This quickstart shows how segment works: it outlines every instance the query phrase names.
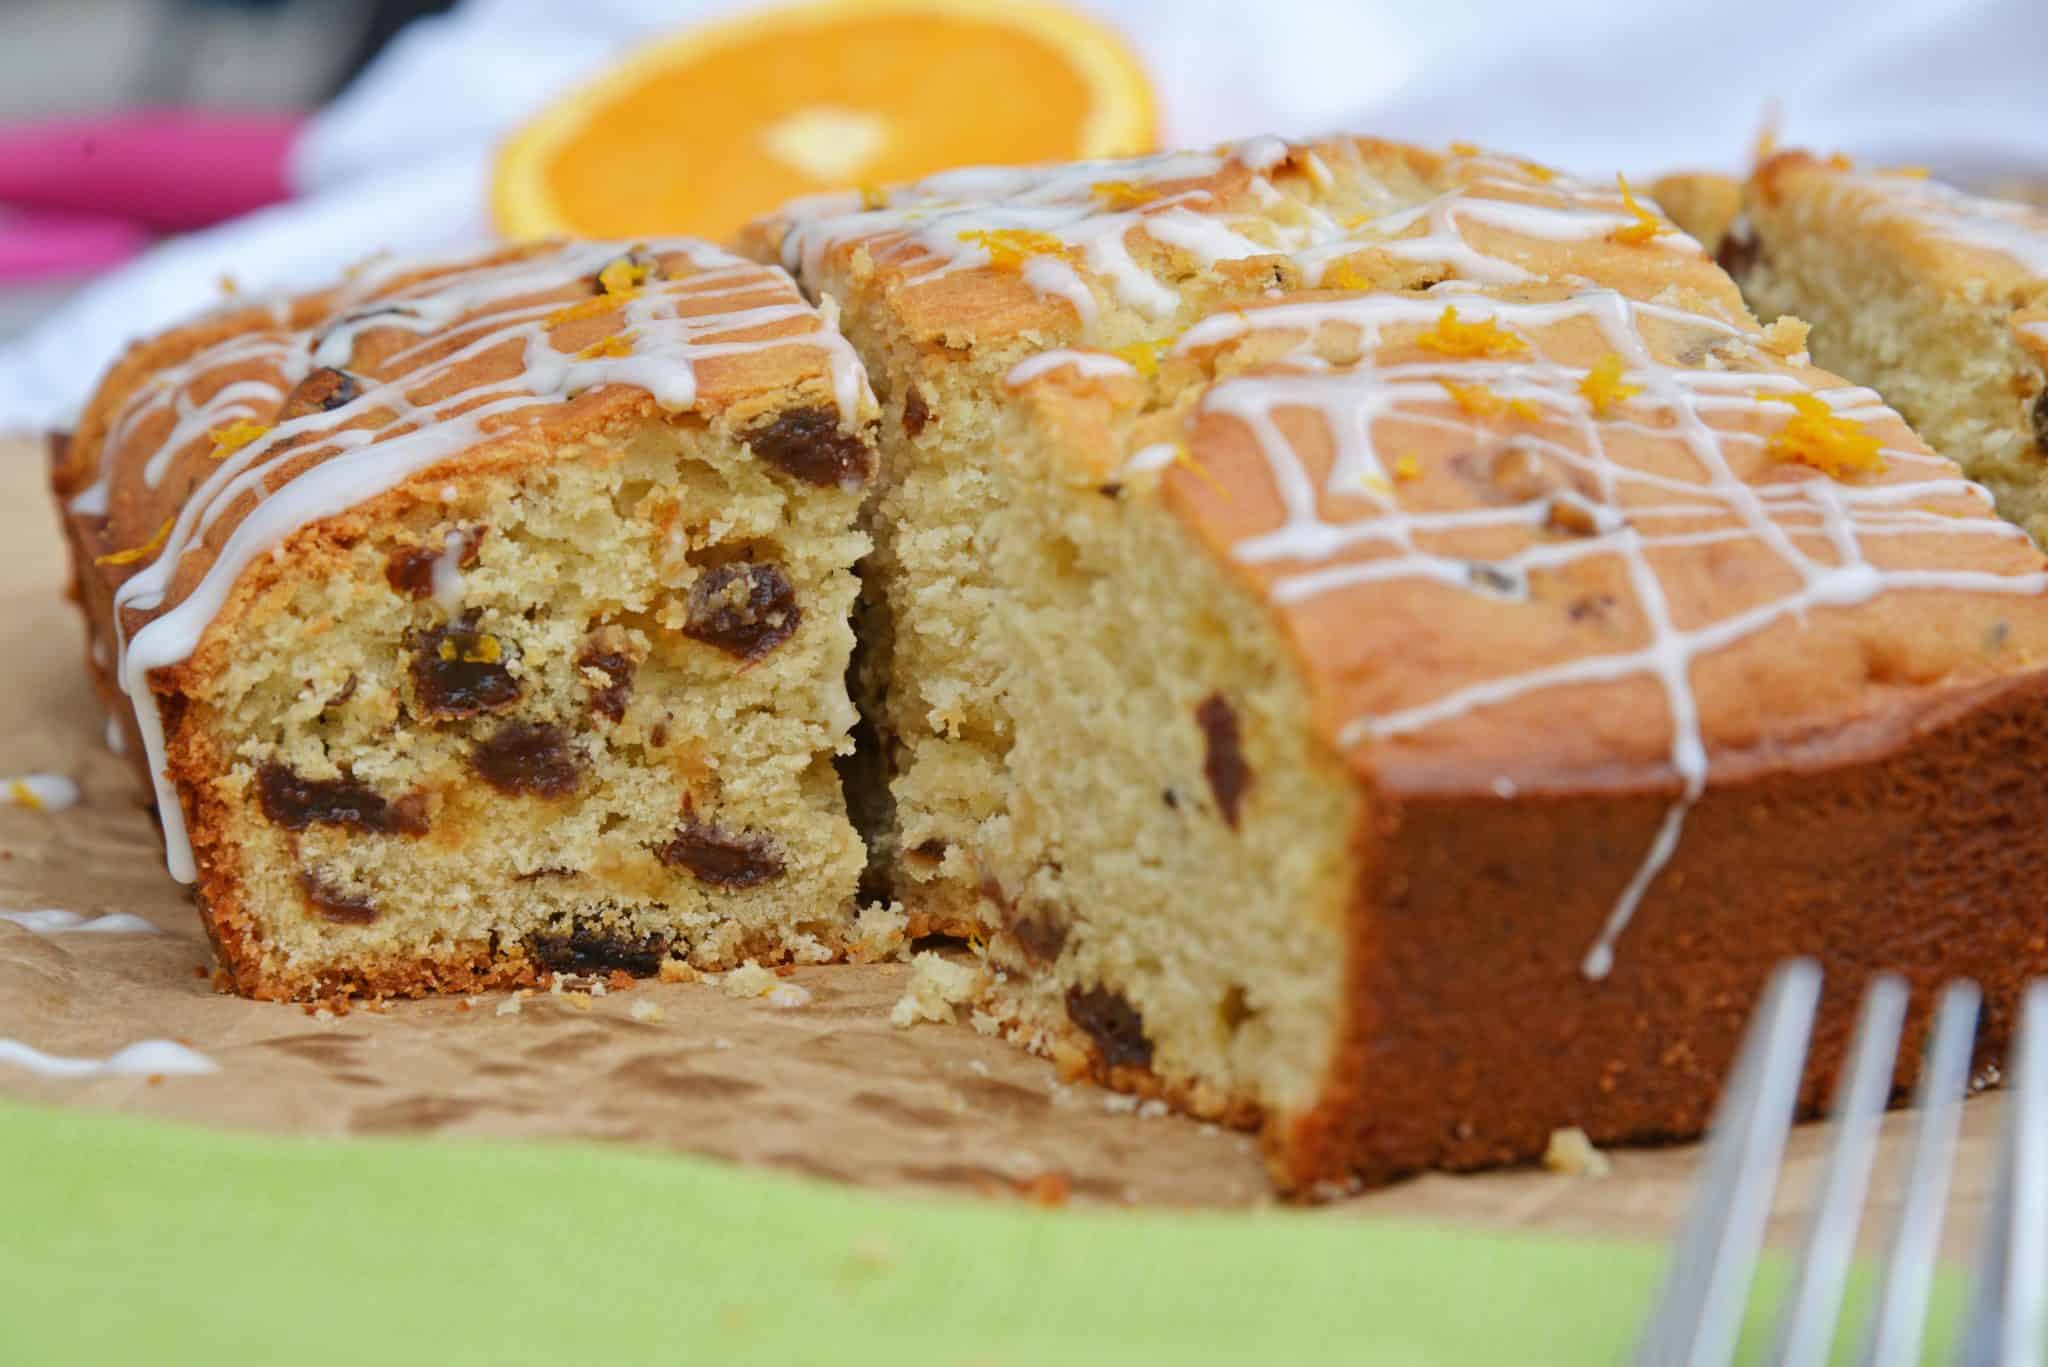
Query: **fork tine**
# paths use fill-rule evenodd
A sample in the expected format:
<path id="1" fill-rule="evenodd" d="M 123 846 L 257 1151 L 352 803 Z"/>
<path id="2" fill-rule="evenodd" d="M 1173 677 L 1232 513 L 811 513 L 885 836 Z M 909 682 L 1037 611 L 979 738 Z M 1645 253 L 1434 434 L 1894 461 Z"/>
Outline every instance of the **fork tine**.
<path id="1" fill-rule="evenodd" d="M 1880 1286 L 1862 1335 L 1861 1367 L 1908 1367 L 1919 1360 L 1928 1299 L 1934 1279 L 1942 1223 L 1953 1166 L 1953 1158 L 1968 1081 L 1980 996 L 1974 984 L 1962 980 L 1946 987 L 1939 1001 L 1915 1100 L 1918 1117 L 1902 1198 Z"/>
<path id="2" fill-rule="evenodd" d="M 1708 1367 L 1728 1361 L 1734 1346 L 1793 1109 L 1819 990 L 1820 971 L 1810 959 L 1784 963 L 1774 974 L 1757 1009 L 1712 1124 L 1701 1183 L 1635 1360 L 1643 1367 Z"/>
<path id="3" fill-rule="evenodd" d="M 1833 1108 L 1834 1138 L 1823 1173 L 1821 1191 L 1810 1222 L 1803 1254 L 1779 1321 L 1771 1361 L 1782 1367 L 1795 1367 L 1824 1362 L 1834 1332 L 1867 1190 L 1909 995 L 1903 980 L 1889 973 L 1874 977 L 1865 995 L 1849 1056 L 1838 1080 Z"/>
<path id="4" fill-rule="evenodd" d="M 2023 1367 L 2041 1362 L 2044 1279 L 2048 1274 L 2048 983 L 2036 982 L 2026 991 L 2018 1041 L 2011 1060 L 2006 1119 L 1971 1311 L 1964 1330 L 1958 1361 L 1970 1366 Z"/>

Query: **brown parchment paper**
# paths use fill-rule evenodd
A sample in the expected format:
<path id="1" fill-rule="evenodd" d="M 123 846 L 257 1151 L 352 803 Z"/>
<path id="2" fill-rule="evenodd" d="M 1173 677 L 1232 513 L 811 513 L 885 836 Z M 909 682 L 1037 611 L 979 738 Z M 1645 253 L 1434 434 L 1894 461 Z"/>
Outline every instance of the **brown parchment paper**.
<path id="1" fill-rule="evenodd" d="M 894 1029 L 887 1018 L 910 973 L 904 964 L 807 968 L 793 976 L 814 998 L 796 1010 L 730 998 L 710 984 L 644 984 L 584 1001 L 538 993 L 500 1015 L 502 997 L 401 1003 L 322 1020 L 295 1006 L 247 1002 L 212 990 L 212 957 L 186 893 L 165 875 L 157 835 L 129 773 L 104 747 L 105 721 L 83 680 L 81 628 L 61 594 L 64 571 L 38 443 L 0 436 L 0 778 L 47 770 L 75 778 L 84 800 L 63 812 L 0 808 L 0 910 L 66 909 L 87 917 L 121 911 L 148 919 L 157 934 L 38 933 L 0 920 L 0 1035 L 57 1055 L 103 1057 L 147 1037 L 180 1040 L 220 1065 L 213 1075 L 55 1080 L 0 1063 L 0 1097 L 141 1113 L 204 1126 L 307 1135 L 439 1135 L 595 1140 L 686 1151 L 833 1180 L 1015 1200 L 1017 1183 L 1056 1172 L 1077 1202 L 1240 1207 L 1272 1200 L 1255 1138 L 1143 1109 L 1088 1085 L 1060 1086 L 1051 1066 L 960 1025 Z M 1682 1148 L 1616 1152 L 1604 1179 L 1528 1171 L 1418 1179 L 1330 1206 L 1327 1215 L 1391 1216 L 1663 1239 L 1682 1216 L 1697 1153 Z M 1967 1107 L 1949 1251 L 1966 1249 L 1988 1190 L 2002 1101 L 1990 1095 Z M 1794 1135 L 1773 1237 L 1795 1238 L 1826 1135 L 1812 1126 Z M 1908 1116 L 1888 1118 L 1878 1200 L 1894 1190 Z M 660 1020 L 634 1019 L 636 1001 L 658 1005 Z"/>

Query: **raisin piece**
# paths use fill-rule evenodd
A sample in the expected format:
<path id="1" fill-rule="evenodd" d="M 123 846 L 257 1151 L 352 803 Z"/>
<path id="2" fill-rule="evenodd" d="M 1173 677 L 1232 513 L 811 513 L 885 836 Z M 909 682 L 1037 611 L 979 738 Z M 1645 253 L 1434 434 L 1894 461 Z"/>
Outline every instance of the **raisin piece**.
<path id="1" fill-rule="evenodd" d="M 410 671 L 421 706 L 431 715 L 444 718 L 462 718 L 512 705 L 522 696 L 523 687 L 507 668 L 507 647 L 501 639 L 478 628 L 479 612 L 472 610 L 456 621 L 410 637 L 415 652 Z"/>
<path id="2" fill-rule="evenodd" d="M 1252 781 L 1252 773 L 1243 756 L 1241 730 L 1235 709 L 1218 693 L 1213 693 L 1198 705 L 1194 716 L 1206 740 L 1203 771 L 1225 821 L 1233 829 L 1238 828 L 1241 797 Z"/>
<path id="3" fill-rule="evenodd" d="M 1097 492 L 1107 498 L 1114 500 L 1120 497 L 1123 487 L 1121 482 L 1111 481 L 1098 486 Z"/>
<path id="4" fill-rule="evenodd" d="M 303 898 L 323 919 L 334 924 L 367 925 L 376 921 L 378 909 L 367 893 L 336 887 L 310 871 L 301 871 L 297 878 Z"/>
<path id="5" fill-rule="evenodd" d="M 662 962 L 668 957 L 669 943 L 665 937 L 653 934 L 635 938 L 583 920 L 577 920 L 567 932 L 542 932 L 527 938 L 528 953 L 544 967 L 561 975 L 592 976 L 620 970 L 638 978 L 658 974 Z"/>
<path id="6" fill-rule="evenodd" d="M 343 369 L 323 366 L 313 370 L 289 392 L 278 414 L 277 422 L 281 424 L 318 412 L 329 412 L 344 406 L 359 397 L 363 389 L 358 378 Z"/>
<path id="7" fill-rule="evenodd" d="M 906 391 L 902 420 L 905 433 L 913 438 L 918 437 L 930 422 L 930 410 L 920 391 L 915 385 L 911 385 Z"/>
<path id="8" fill-rule="evenodd" d="M 874 454 L 863 438 L 840 430 L 838 413 L 827 409 L 802 409 L 786 412 L 744 436 L 744 440 L 755 455 L 795 478 L 816 486 L 854 487 L 866 481 L 874 470 Z"/>
<path id="9" fill-rule="evenodd" d="M 1572 601 L 1567 609 L 1568 618 L 1572 621 L 1581 623 L 1591 621 L 1606 622 L 1619 601 L 1613 595 L 1603 593 L 1583 596 Z"/>
<path id="10" fill-rule="evenodd" d="M 1008 929 L 1028 956 L 1040 962 L 1050 962 L 1058 958 L 1068 938 L 1070 928 L 1066 918 L 1058 914 L 1055 909 L 1041 907 L 1015 921 Z"/>
<path id="11" fill-rule="evenodd" d="M 786 868 L 773 839 L 760 832 L 733 833 L 697 819 L 692 813 L 667 843 L 655 850 L 658 857 L 666 866 L 686 868 L 697 880 L 724 888 L 746 888 L 780 877 Z"/>
<path id="12" fill-rule="evenodd" d="M 513 877 L 515 882 L 535 882 L 550 878 L 576 878 L 581 876 L 580 871 L 566 866 L 546 866 L 517 874 Z"/>
<path id="13" fill-rule="evenodd" d="M 600 687 L 587 682 L 585 686 L 591 689 L 590 710 L 616 723 L 622 720 L 631 694 L 637 663 L 629 654 L 593 642 L 579 654 L 576 661 L 579 668 L 598 670 L 608 681 Z"/>
<path id="14" fill-rule="evenodd" d="M 780 645 L 796 631 L 802 616 L 793 587 L 779 566 L 771 563 L 737 562 L 711 567 L 691 586 L 683 634 L 751 664 Z"/>
<path id="15" fill-rule="evenodd" d="M 451 550 L 444 536 L 438 544 L 396 548 L 389 554 L 385 572 L 387 581 L 395 592 L 417 599 L 429 598 L 435 591 L 434 568 Z M 460 539 L 453 549 L 458 569 L 469 569 L 478 562 L 480 544 L 486 529 L 479 527 L 453 533 Z"/>
<path id="16" fill-rule="evenodd" d="M 294 831 L 314 825 L 331 825 L 380 834 L 422 835 L 428 830 L 424 794 L 412 793 L 390 802 L 367 785 L 347 776 L 332 780 L 307 780 L 285 765 L 274 761 L 264 765 L 258 775 L 258 796 L 260 808 L 271 822 Z"/>
<path id="17" fill-rule="evenodd" d="M 584 761 L 571 746 L 567 735 L 559 725 L 512 721 L 501 725 L 493 734 L 477 744 L 471 755 L 471 767 L 493 787 L 506 794 L 558 798 L 573 793 L 580 783 Z"/>
<path id="18" fill-rule="evenodd" d="M 943 860 L 949 849 L 948 842 L 941 838 L 934 837 L 921 842 L 907 851 L 907 857 L 923 860 L 935 864 Z"/>
<path id="19" fill-rule="evenodd" d="M 1070 986 L 1064 998 L 1069 1019 L 1095 1042 L 1105 1063 L 1111 1066 L 1149 1067 L 1153 1057 L 1153 1044 L 1145 1034 L 1142 1016 L 1122 994 L 1101 986 L 1085 990 Z"/>
<path id="20" fill-rule="evenodd" d="M 2034 435 L 2034 444 L 2044 455 L 2048 455 L 2048 387 L 2044 389 L 2036 398 L 2031 408 L 2031 417 Z"/>
<path id="21" fill-rule="evenodd" d="M 1746 217 L 1738 216 L 1728 227 L 1714 253 L 1715 262 L 1739 283 L 1753 270 L 1761 257 L 1761 244 Z"/>

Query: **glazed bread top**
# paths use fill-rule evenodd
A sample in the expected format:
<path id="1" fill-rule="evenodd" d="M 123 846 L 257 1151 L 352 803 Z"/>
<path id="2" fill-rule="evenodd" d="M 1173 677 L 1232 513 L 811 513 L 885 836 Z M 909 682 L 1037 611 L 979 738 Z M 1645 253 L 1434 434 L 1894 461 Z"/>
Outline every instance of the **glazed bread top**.
<path id="1" fill-rule="evenodd" d="M 1985 302 L 2006 302 L 2017 310 L 2034 310 L 2034 349 L 2048 361 L 2048 211 L 2029 205 L 1971 196 L 1913 170 L 1858 172 L 1844 158 L 1823 158 L 1795 149 L 1771 156 L 1753 172 L 1749 192 L 1767 206 L 1810 195 L 1830 209 L 1852 215 L 1860 228 L 1902 256 L 1937 285 L 1958 288 Z"/>
<path id="2" fill-rule="evenodd" d="M 860 483 L 872 464 L 858 435 L 874 403 L 852 351 L 802 298 L 786 275 L 691 240 L 533 245 L 437 265 L 369 264 L 336 289 L 226 308 L 133 348 L 99 387 L 53 475 L 82 550 L 80 573 L 100 576 L 113 595 L 119 684 L 135 703 L 177 876 L 192 876 L 175 796 L 164 788 L 161 724 L 148 688 L 150 671 L 174 669 L 205 648 L 252 561 L 288 552 L 293 537 L 391 494 L 463 471 L 515 468 L 662 414 L 726 427 L 792 476 L 808 483 Z"/>
<path id="3" fill-rule="evenodd" d="M 1709 778 L 1787 765 L 1830 765 L 1885 751 L 1954 690 L 2030 671 L 2048 657 L 2048 567 L 2030 542 L 1872 393 L 1810 366 L 1796 321 L 1760 328 L 1701 248 L 1626 190 L 1589 186 L 1513 158 L 1340 139 L 1034 172 L 960 172 L 857 204 L 811 200 L 756 228 L 755 250 L 777 249 L 813 291 L 840 294 L 850 318 L 878 305 L 936 365 L 1000 356 L 1021 429 L 1063 476 L 1121 499 L 1155 497 L 1264 601 L 1295 649 L 1325 737 L 1370 782 L 1412 792 L 1671 791 L 1671 817 L 1616 913 L 1620 921 L 1670 852 L 1687 807 Z"/>

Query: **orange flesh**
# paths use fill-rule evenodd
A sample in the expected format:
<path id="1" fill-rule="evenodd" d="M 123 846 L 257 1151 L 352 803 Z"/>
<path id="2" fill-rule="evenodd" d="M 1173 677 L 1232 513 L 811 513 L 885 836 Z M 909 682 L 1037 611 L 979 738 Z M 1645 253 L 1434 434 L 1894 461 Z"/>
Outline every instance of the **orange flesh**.
<path id="1" fill-rule="evenodd" d="M 786 198 L 830 188 L 771 156 L 756 137 L 731 138 L 723 130 L 765 128 L 799 111 L 823 106 L 884 115 L 890 134 L 878 155 L 858 172 L 862 182 L 903 181 L 962 164 L 1014 164 L 1066 159 L 1079 144 L 1091 97 L 1061 52 L 1022 30 L 991 22 L 949 17 L 896 15 L 850 18 L 790 34 L 739 39 L 625 91 L 562 143 L 546 172 L 548 189 L 575 234 L 626 237 L 684 232 L 720 239 Z M 976 118 L 1006 92 L 1014 92 L 997 118 Z"/>

